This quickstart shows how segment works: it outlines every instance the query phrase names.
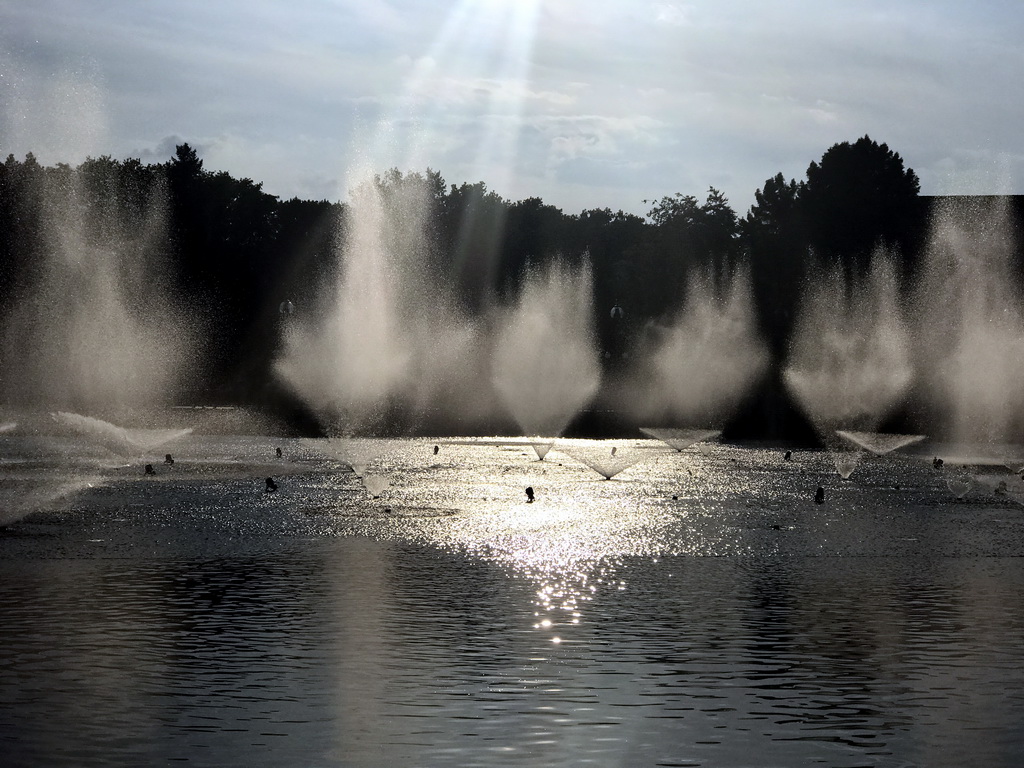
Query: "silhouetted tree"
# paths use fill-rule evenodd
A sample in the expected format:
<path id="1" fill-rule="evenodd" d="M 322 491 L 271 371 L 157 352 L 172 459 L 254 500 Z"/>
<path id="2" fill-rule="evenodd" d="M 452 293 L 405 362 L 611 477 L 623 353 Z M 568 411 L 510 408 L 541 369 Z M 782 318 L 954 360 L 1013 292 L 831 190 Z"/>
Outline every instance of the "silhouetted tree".
<path id="1" fill-rule="evenodd" d="M 498 285 L 502 245 L 505 238 L 509 203 L 497 194 L 489 190 L 483 182 L 472 184 L 452 185 L 442 204 L 439 223 L 443 244 L 442 248 L 448 255 L 447 262 L 442 269 L 442 275 L 455 289 L 457 298 L 463 307 L 473 312 L 481 312 L 493 303 Z"/>
<path id="2" fill-rule="evenodd" d="M 643 241 L 632 251 L 632 261 L 646 287 L 641 313 L 648 318 L 678 312 L 689 276 L 695 271 L 722 276 L 733 270 L 739 250 L 737 217 L 722 193 L 711 187 L 703 205 L 695 196 L 678 194 L 658 200 L 647 214 L 652 224 Z"/>
<path id="3" fill-rule="evenodd" d="M 206 214 L 202 191 L 202 186 L 206 173 L 203 169 L 203 162 L 192 147 L 185 143 L 176 147 L 175 156 L 164 166 L 168 182 L 172 214 L 172 236 L 176 244 L 183 292 L 201 304 L 206 297 L 202 295 L 206 279 L 208 264 L 204 258 L 209 251 L 207 238 L 212 224 Z"/>
<path id="4" fill-rule="evenodd" d="M 799 301 L 806 264 L 809 244 L 803 224 L 799 196 L 799 186 L 795 180 L 787 181 L 780 173 L 765 182 L 764 187 L 755 192 L 755 202 L 740 224 L 741 241 L 750 265 L 752 286 L 761 326 L 778 357 L 782 357 Z"/>
<path id="5" fill-rule="evenodd" d="M 45 223 L 44 201 L 46 185 L 46 171 L 38 162 L 32 152 L 28 152 L 21 163 L 9 154 L 3 166 L 3 185 L 0 189 L 3 199 L 0 203 L 0 214 L 4 217 L 0 239 L 0 255 L 4 259 L 0 271 L 0 280 L 4 286 L 4 294 L 0 299 L 8 310 L 20 296 L 30 290 L 43 265 L 43 250 L 45 246 Z"/>
<path id="6" fill-rule="evenodd" d="M 568 240 L 568 227 L 566 218 L 560 208 L 543 203 L 540 198 L 532 197 L 511 204 L 508 210 L 502 256 L 498 277 L 500 295 L 507 297 L 515 292 L 525 272 L 527 264 L 541 264 L 559 255 L 569 259 L 582 257 L 582 254 L 572 254 L 566 247 Z"/>
<path id="7" fill-rule="evenodd" d="M 866 135 L 852 144 L 845 142 L 834 145 L 822 156 L 820 163 L 812 161 L 807 171 L 807 179 L 800 187 L 799 198 L 811 246 L 820 256 L 862 266 L 877 245 L 898 249 L 912 245 L 919 208 L 917 200 L 921 184 L 913 170 L 905 167 L 902 158 L 885 144 L 879 144 Z"/>

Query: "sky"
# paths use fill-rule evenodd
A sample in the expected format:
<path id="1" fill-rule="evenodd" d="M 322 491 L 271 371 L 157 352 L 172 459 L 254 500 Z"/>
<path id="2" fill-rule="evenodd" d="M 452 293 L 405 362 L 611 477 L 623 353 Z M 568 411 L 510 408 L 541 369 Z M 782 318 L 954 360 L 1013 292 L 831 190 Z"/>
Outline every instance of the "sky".
<path id="1" fill-rule="evenodd" d="M 76 163 L 92 155 L 163 163 L 185 141 L 197 149 L 206 169 L 251 179 L 281 198 L 346 200 L 348 190 L 366 172 L 437 170 L 451 184 L 482 182 L 507 200 L 538 197 L 570 214 L 596 207 L 644 215 L 658 198 L 679 193 L 704 199 L 710 186 L 723 192 L 740 216 L 753 204 L 755 191 L 777 173 L 799 181 L 833 144 L 868 136 L 894 150 L 920 176 L 923 194 L 1024 194 L 1024 6 L 1017 0 L 702 0 L 694 2 L 631 0 L 15 0 L 0 0 L 0 157 L 33 153 L 43 164 Z"/>

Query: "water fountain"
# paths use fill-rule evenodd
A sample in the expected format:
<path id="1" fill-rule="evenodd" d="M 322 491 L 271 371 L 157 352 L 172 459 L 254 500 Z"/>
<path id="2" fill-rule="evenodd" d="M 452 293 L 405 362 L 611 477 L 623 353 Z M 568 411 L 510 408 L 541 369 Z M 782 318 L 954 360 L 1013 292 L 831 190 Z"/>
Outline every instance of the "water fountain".
<path id="1" fill-rule="evenodd" d="M 664 443 L 678 452 L 682 451 L 691 446 L 718 437 L 721 433 L 717 430 L 684 429 L 676 428 L 662 428 L 640 427 L 641 432 Z"/>
<path id="2" fill-rule="evenodd" d="M 340 271 L 330 283 L 322 309 L 286 318 L 282 348 L 274 366 L 276 374 L 316 413 L 327 433 L 336 436 L 398 432 L 428 423 L 437 431 L 470 431 L 492 419 L 497 406 L 495 392 L 479 383 L 489 378 L 488 342 L 483 325 L 457 311 L 447 288 L 436 283 L 423 252 L 430 203 L 423 190 L 405 189 L 385 195 L 376 183 L 354 174 L 354 193 L 343 227 L 347 233 L 339 254 Z"/>
<path id="3" fill-rule="evenodd" d="M 4 364 L 0 372 L 0 388 L 9 403 L 25 408 L 52 406 L 106 412 L 167 404 L 191 367 L 185 364 L 196 344 L 192 326 L 172 301 L 162 257 L 166 250 L 166 201 L 163 187 L 155 185 L 139 208 L 120 201 L 114 196 L 89 194 L 83 173 L 68 172 L 65 176 L 46 175 L 42 191 L 45 245 L 39 271 L 30 289 L 20 295 L 6 315 L 0 343 Z"/>
<path id="4" fill-rule="evenodd" d="M 358 186 L 346 230 L 345 261 L 325 316 L 293 322 L 285 328 L 284 350 L 276 364 L 276 373 L 304 399 L 334 432 L 350 432 L 379 423 L 391 397 L 406 385 L 415 350 L 403 310 L 408 286 L 399 283 L 398 258 L 389 252 L 384 241 L 386 223 L 383 203 L 374 185 L 368 183 Z"/>
<path id="5" fill-rule="evenodd" d="M 0 528 L 16 522 L 33 513 L 49 509 L 60 502 L 94 486 L 102 483 L 102 478 L 97 474 L 74 473 L 63 472 L 59 478 L 35 472 L 17 472 L 4 467 L 4 480 L 0 484 Z"/>
<path id="6" fill-rule="evenodd" d="M 379 498 L 382 493 L 390 487 L 391 483 L 387 478 L 381 475 L 374 475 L 366 474 L 361 477 L 361 481 L 364 487 L 371 497 L 375 498 Z"/>
<path id="7" fill-rule="evenodd" d="M 358 183 L 347 219 L 347 239 L 341 251 L 341 272 L 331 289 L 323 312 L 287 318 L 282 351 L 275 364 L 276 373 L 317 413 L 329 435 L 347 436 L 405 430 L 428 420 L 439 432 L 507 421 L 510 414 L 525 435 L 534 436 L 538 455 L 543 456 L 580 408 L 594 396 L 601 374 L 592 334 L 591 285 L 589 267 L 574 270 L 558 262 L 528 273 L 516 302 L 476 321 L 457 313 L 447 291 L 428 273 L 422 249 L 430 200 L 413 196 L 391 199 L 373 182 Z"/>
<path id="8" fill-rule="evenodd" d="M 555 441 L 531 441 L 530 445 L 535 452 L 539 460 L 543 461 L 555 444 Z"/>
<path id="9" fill-rule="evenodd" d="M 525 435 L 552 438 L 560 436 L 579 409 L 587 405 L 597 392 L 601 376 L 597 347 L 592 334 L 592 318 L 591 279 L 589 265 L 576 272 L 555 261 L 543 269 L 530 272 L 527 276 L 516 304 L 503 311 L 493 343 L 492 380 L 502 400 Z M 535 441 L 542 446 L 550 441 Z"/>
<path id="10" fill-rule="evenodd" d="M 125 428 L 100 419 L 67 412 L 57 412 L 52 414 L 55 421 L 77 434 L 125 459 L 135 459 L 154 453 L 160 448 L 190 434 L 193 430 L 189 428 L 152 429 L 148 428 Z"/>
<path id="11" fill-rule="evenodd" d="M 370 466 L 386 455 L 394 451 L 395 447 L 394 443 L 388 440 L 367 438 L 343 438 L 339 439 L 305 439 L 301 441 L 302 445 L 318 453 L 328 456 L 349 468 L 358 477 L 364 477 Z"/>
<path id="12" fill-rule="evenodd" d="M 890 256 L 876 252 L 869 275 L 849 280 L 838 271 L 818 273 L 804 298 L 784 376 L 787 387 L 831 449 L 836 437 L 879 456 L 922 440 L 924 435 L 879 434 L 876 430 L 886 418 L 901 410 L 938 441 L 931 452 L 954 464 L 1024 463 L 1024 449 L 1012 445 L 1024 429 L 1024 315 L 1015 267 L 1017 248 L 1014 223 L 1005 199 L 984 199 L 947 201 L 935 211 L 929 240 L 912 290 L 902 298 Z M 908 323 L 903 305 L 912 306 L 915 323 Z"/>
<path id="13" fill-rule="evenodd" d="M 914 300 L 918 319 L 916 363 L 922 374 L 915 394 L 921 404 L 919 417 L 942 440 L 956 444 L 960 453 L 992 453 L 992 447 L 1016 441 L 1024 429 L 1024 308 L 1017 274 L 1015 224 L 1005 201 L 980 199 L 972 202 L 959 201 L 942 206 L 937 212 Z M 988 448 L 972 449 L 976 444 L 986 444 Z"/>
<path id="14" fill-rule="evenodd" d="M 900 438 L 886 438 L 876 431 L 883 421 L 903 405 L 913 383 L 914 371 L 911 360 L 911 336 L 901 308 L 900 287 L 892 257 L 883 250 L 876 250 L 867 275 L 850 277 L 840 266 L 812 273 L 798 316 L 783 379 L 787 389 L 807 416 L 830 452 L 841 477 L 848 479 L 858 464 L 865 441 L 873 446 L 896 445 Z M 857 450 L 849 451 L 846 443 L 853 442 Z"/>
<path id="15" fill-rule="evenodd" d="M 86 490 L 108 482 L 111 469 L 94 462 L 85 443 L 61 440 L 70 435 L 106 449 L 123 459 L 136 458 L 192 431 L 187 429 L 134 429 L 69 411 L 86 411 L 133 424 L 152 423 L 154 412 L 170 404 L 198 367 L 191 363 L 197 347 L 195 325 L 173 298 L 167 254 L 167 197 L 159 177 L 146 189 L 135 188 L 123 177 L 120 165 L 99 160 L 75 170 L 63 166 L 40 174 L 41 250 L 22 288 L 9 298 L 0 332 L 0 396 L 11 413 L 0 429 L 12 441 L 4 447 L 5 476 L 0 511 L 5 523 L 61 503 Z"/>
<path id="16" fill-rule="evenodd" d="M 858 448 L 869 452 L 877 456 L 883 456 L 907 446 L 917 443 L 925 439 L 925 435 L 913 435 L 890 433 L 864 432 L 849 430 L 836 430 L 837 435 Z"/>
<path id="17" fill-rule="evenodd" d="M 875 431 L 884 420 L 902 405 L 912 383 L 914 372 L 911 360 L 911 337 L 900 306 L 899 284 L 891 257 L 880 250 L 875 253 L 869 273 L 864 278 L 848 278 L 840 268 L 818 271 L 811 279 L 801 305 L 783 378 L 787 388 L 827 445 L 834 446 L 834 431 L 841 428 L 867 432 Z"/>
<path id="18" fill-rule="evenodd" d="M 567 445 L 559 445 L 558 450 L 586 466 L 608 481 L 627 469 L 639 463 L 644 457 L 643 453 L 635 447 L 616 444 L 610 445 L 604 440 L 595 445 L 575 443 L 571 446 Z"/>
<path id="19" fill-rule="evenodd" d="M 885 456 L 904 447 L 915 444 L 927 438 L 923 435 L 915 435 L 847 430 L 836 430 L 834 434 L 847 444 L 839 445 L 830 444 L 830 451 L 838 473 L 844 479 L 849 479 L 866 452 L 878 456 Z M 851 451 L 848 446 L 854 447 Z"/>
<path id="20" fill-rule="evenodd" d="M 862 451 L 834 450 L 830 452 L 838 474 L 844 480 L 849 479 L 859 464 L 862 458 Z"/>
<path id="21" fill-rule="evenodd" d="M 962 499 L 973 489 L 974 485 L 972 478 L 966 476 L 962 477 L 952 477 L 946 480 L 946 484 L 949 489 L 958 499 Z"/>
<path id="22" fill-rule="evenodd" d="M 757 330 L 751 298 L 748 276 L 742 271 L 734 274 L 723 287 L 707 275 L 691 275 L 681 312 L 669 326 L 649 326 L 635 364 L 621 380 L 612 385 L 607 401 L 617 409 L 629 414 L 637 423 L 678 423 L 691 427 L 721 427 L 760 379 L 768 366 L 768 352 Z"/>

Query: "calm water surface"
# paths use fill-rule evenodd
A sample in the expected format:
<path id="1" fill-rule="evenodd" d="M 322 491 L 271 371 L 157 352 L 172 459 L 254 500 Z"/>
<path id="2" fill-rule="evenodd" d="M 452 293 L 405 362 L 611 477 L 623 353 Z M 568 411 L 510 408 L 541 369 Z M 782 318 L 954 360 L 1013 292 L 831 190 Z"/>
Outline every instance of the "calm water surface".
<path id="1" fill-rule="evenodd" d="M 1024 517 L 1018 504 L 983 485 L 958 500 L 928 463 L 899 457 L 865 462 L 849 481 L 838 480 L 825 454 L 802 454 L 784 464 L 776 452 L 718 446 L 708 455 L 665 451 L 648 441 L 622 441 L 618 453 L 643 459 L 607 482 L 578 460 L 608 446 L 581 443 L 540 463 L 524 446 L 458 445 L 409 440 L 369 458 L 369 469 L 391 483 L 375 500 L 355 476 L 307 445 L 286 444 L 285 459 L 275 464 L 265 439 L 194 439 L 154 478 L 140 478 L 137 466 L 83 461 L 57 471 L 40 446 L 7 443 L 4 501 L 10 509 L 29 495 L 34 509 L 0 533 L 0 751 L 5 765 L 524 766 L 868 766 L 1019 765 L 1024 757 Z M 277 477 L 278 494 L 262 494 L 264 474 Z M 828 490 L 825 505 L 812 502 L 819 482 Z M 526 504 L 525 485 L 536 488 L 537 502 Z"/>

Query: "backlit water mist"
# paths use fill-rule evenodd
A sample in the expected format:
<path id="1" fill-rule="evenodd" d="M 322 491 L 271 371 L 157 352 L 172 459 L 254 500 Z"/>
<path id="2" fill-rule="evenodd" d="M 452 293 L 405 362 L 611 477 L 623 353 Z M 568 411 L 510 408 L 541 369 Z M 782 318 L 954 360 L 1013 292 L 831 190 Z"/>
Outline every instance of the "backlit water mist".
<path id="1" fill-rule="evenodd" d="M 970 205 L 946 206 L 938 210 L 914 300 L 917 341 L 913 358 L 919 372 L 918 395 L 923 405 L 922 429 L 961 442 L 993 442 L 1020 441 L 1024 424 L 1024 311 L 1017 258 L 1016 228 L 1005 201 L 980 201 Z"/>
<path id="2" fill-rule="evenodd" d="M 914 377 L 911 356 L 911 336 L 906 322 L 895 267 L 885 251 L 878 251 L 865 278 L 849 280 L 841 267 L 812 273 L 802 302 L 784 375 L 787 388 L 822 436 L 830 436 L 835 429 L 843 427 L 865 431 L 876 431 L 883 420 L 901 406 Z"/>
<path id="3" fill-rule="evenodd" d="M 606 400 L 610 407 L 623 410 L 639 423 L 676 423 L 689 426 L 722 426 L 751 392 L 768 368 L 769 354 L 757 328 L 748 275 L 740 269 L 720 283 L 708 275 L 692 274 L 680 311 L 672 322 L 665 326 L 651 324 L 625 375 L 615 384 Z"/>
<path id="4" fill-rule="evenodd" d="M 892 256 L 879 249 L 866 276 L 850 277 L 841 267 L 815 272 L 807 283 L 783 376 L 791 394 L 828 443 L 837 428 L 874 431 L 891 415 L 904 412 L 920 432 L 945 441 L 968 444 L 1019 442 L 1024 424 L 1024 315 L 1016 254 L 1016 226 L 1004 201 L 982 200 L 947 204 L 936 210 L 928 243 L 913 283 L 900 283 Z"/>
<path id="5" fill-rule="evenodd" d="M 493 383 L 504 402 L 526 435 L 559 436 L 578 410 L 588 404 L 597 392 L 601 374 L 597 348 L 592 329 L 593 324 L 591 274 L 587 264 L 575 273 L 556 263 L 542 271 L 528 275 L 518 301 L 497 323 L 498 329 L 493 342 Z"/>
<path id="6" fill-rule="evenodd" d="M 591 280 L 588 266 L 572 269 L 559 263 L 527 275 L 518 298 L 482 318 L 470 319 L 457 311 L 449 293 L 426 269 L 424 254 L 417 250 L 424 241 L 425 199 L 402 199 L 388 209 L 375 184 L 362 183 L 350 209 L 339 274 L 330 289 L 326 312 L 318 318 L 290 321 L 284 336 L 284 348 L 275 366 L 277 374 L 315 410 L 330 433 L 338 434 L 374 432 L 395 417 L 415 425 L 426 421 L 445 432 L 479 429 L 481 424 L 517 425 L 524 433 L 557 436 L 596 392 L 600 374 L 592 331 Z"/>
<path id="7" fill-rule="evenodd" d="M 81 173 L 47 178 L 40 193 L 44 202 L 45 249 L 31 279 L 4 317 L 0 389 L 9 403 L 24 405 L 40 404 L 87 410 L 101 410 L 168 404 L 190 370 L 190 355 L 196 340 L 194 330 L 171 296 L 167 268 L 166 202 L 162 186 L 156 184 L 138 209 L 120 204 L 113 192 L 120 180 L 108 177 L 106 195 L 86 191 Z"/>
<path id="8" fill-rule="evenodd" d="M 290 322 L 276 372 L 315 410 L 334 433 L 371 432 L 396 419 L 407 427 L 429 422 L 436 432 L 464 432 L 496 425 L 529 434 L 557 436 L 578 411 L 592 403 L 617 414 L 621 423 L 722 427 L 749 396 L 771 364 L 783 365 L 787 391 L 828 443 L 837 428 L 871 433 L 894 415 L 905 414 L 921 433 L 947 440 L 1008 441 L 1018 435 L 1024 411 L 1024 323 L 1012 261 L 1015 252 L 1014 225 L 1003 207 L 979 204 L 938 211 L 916 282 L 907 285 L 899 276 L 894 255 L 878 249 L 866 274 L 858 275 L 838 267 L 814 271 L 806 284 L 786 361 L 771 361 L 756 324 L 748 277 L 742 269 L 723 280 L 693 273 L 673 321 L 651 325 L 615 375 L 602 383 L 595 346 L 589 268 L 558 263 L 527 275 L 510 305 L 471 319 L 457 311 L 446 289 L 431 282 L 422 252 L 425 200 L 405 199 L 387 208 L 372 184 L 364 184 L 352 208 L 341 268 L 326 315 Z"/>

